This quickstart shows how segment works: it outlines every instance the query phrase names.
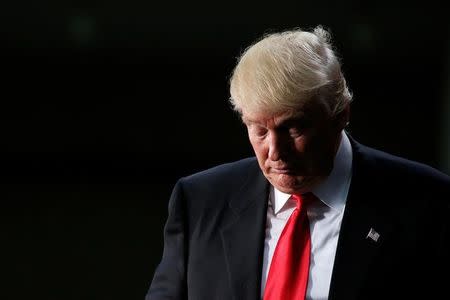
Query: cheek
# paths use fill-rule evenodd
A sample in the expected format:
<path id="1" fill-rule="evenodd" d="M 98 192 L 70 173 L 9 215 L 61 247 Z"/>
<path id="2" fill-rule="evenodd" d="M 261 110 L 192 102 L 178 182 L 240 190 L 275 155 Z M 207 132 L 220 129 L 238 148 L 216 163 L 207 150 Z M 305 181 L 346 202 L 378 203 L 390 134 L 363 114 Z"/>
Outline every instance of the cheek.
<path id="1" fill-rule="evenodd" d="M 255 153 L 255 154 L 260 162 L 266 159 L 268 154 L 268 152 L 265 146 L 261 143 L 254 140 L 250 140 L 250 142 Z"/>
<path id="2" fill-rule="evenodd" d="M 328 159 L 330 155 L 330 149 L 329 144 L 325 143 L 323 139 L 305 136 L 301 139 L 296 141 L 295 146 L 295 154 L 298 159 L 298 163 L 302 165 L 307 168 L 318 168 L 323 164 L 328 166 Z"/>
<path id="3" fill-rule="evenodd" d="M 295 152 L 300 153 L 304 153 L 308 148 L 308 144 L 309 144 L 307 139 L 303 137 L 300 137 L 296 139 L 294 143 L 294 148 Z"/>
<path id="4" fill-rule="evenodd" d="M 321 166 L 321 167 L 326 169 L 330 167 L 330 163 L 332 165 L 336 149 L 336 139 L 329 137 L 319 138 L 311 139 L 310 143 L 308 143 L 306 148 L 306 152 L 310 159 L 317 167 Z"/>

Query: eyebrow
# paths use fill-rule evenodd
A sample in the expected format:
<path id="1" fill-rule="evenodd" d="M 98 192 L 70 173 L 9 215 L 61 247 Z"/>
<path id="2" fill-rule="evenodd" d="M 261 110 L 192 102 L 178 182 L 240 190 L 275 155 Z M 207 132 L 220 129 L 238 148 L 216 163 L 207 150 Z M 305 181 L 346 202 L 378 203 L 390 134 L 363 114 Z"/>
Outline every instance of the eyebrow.
<path id="1" fill-rule="evenodd" d="M 304 115 L 295 115 L 290 117 L 289 117 L 284 120 L 283 119 L 280 123 L 280 127 L 281 126 L 291 125 L 293 123 L 300 122 L 298 121 L 303 122 L 309 119 Z"/>
<path id="2" fill-rule="evenodd" d="M 244 124 L 262 124 L 256 120 L 243 116 L 242 115 L 241 119 Z"/>
<path id="3" fill-rule="evenodd" d="M 298 112 L 299 113 L 294 113 L 281 120 L 277 127 L 277 128 L 282 127 L 286 127 L 299 121 L 301 122 L 307 120 L 304 113 Z M 262 123 L 247 117 L 242 117 L 242 119 L 243 123 L 247 124 L 251 124 L 262 125 Z"/>

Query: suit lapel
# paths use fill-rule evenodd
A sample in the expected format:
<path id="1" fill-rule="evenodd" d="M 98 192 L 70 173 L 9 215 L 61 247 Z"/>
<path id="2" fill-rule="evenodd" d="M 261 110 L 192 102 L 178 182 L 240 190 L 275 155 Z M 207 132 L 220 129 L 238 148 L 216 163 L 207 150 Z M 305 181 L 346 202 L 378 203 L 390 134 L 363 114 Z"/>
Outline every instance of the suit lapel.
<path id="1" fill-rule="evenodd" d="M 259 299 L 260 295 L 262 256 L 263 257 L 268 190 L 269 185 L 255 162 L 255 168 L 250 173 L 247 181 L 233 199 L 229 202 L 229 207 L 232 217 L 223 227 L 221 231 L 223 246 L 225 254 L 231 288 L 234 299 Z"/>
<path id="2" fill-rule="evenodd" d="M 330 287 L 329 300 L 343 299 L 348 300 L 357 299 L 360 290 L 367 278 L 367 273 L 371 263 L 391 231 L 391 223 L 385 215 L 386 210 L 386 206 L 383 207 L 383 196 L 380 191 L 380 187 L 373 183 L 378 174 L 374 173 L 368 174 L 368 170 L 376 170 L 375 162 L 368 156 L 364 152 L 361 145 L 351 139 L 353 151 L 353 175 L 340 232 Z"/>

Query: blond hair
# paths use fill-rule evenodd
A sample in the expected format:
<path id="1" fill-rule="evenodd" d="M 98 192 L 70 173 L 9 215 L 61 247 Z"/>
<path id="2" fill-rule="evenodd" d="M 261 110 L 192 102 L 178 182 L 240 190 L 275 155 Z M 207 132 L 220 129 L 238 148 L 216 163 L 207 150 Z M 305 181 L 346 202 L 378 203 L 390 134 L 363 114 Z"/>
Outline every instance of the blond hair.
<path id="1" fill-rule="evenodd" d="M 313 99 L 324 102 L 329 109 L 330 114 L 335 115 L 342 111 L 352 100 L 352 96 L 347 86 L 346 81 L 341 70 L 341 65 L 331 45 L 331 35 L 319 25 L 311 32 L 298 29 L 267 35 L 246 49 L 240 57 L 230 79 L 230 101 L 234 109 L 240 113 L 245 112 L 264 112 L 277 113 L 298 108 L 302 104 Z"/>

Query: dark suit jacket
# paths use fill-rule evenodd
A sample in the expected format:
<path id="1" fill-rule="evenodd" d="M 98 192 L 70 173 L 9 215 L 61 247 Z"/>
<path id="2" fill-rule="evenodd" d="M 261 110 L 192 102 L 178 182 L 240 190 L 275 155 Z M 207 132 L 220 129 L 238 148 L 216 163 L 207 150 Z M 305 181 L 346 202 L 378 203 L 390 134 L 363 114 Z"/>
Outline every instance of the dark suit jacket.
<path id="1" fill-rule="evenodd" d="M 449 177 L 427 166 L 387 154 L 361 145 L 352 140 L 353 154 L 353 174 L 339 237 L 329 294 L 330 300 L 375 299 L 449 299 L 449 295 L 445 294 L 449 268 L 449 218 L 450 182 Z M 169 204 L 169 214 L 164 233 L 164 252 L 147 295 L 146 300 L 177 299 L 213 300 L 218 299 L 261 299 L 260 290 L 267 204 L 269 185 L 259 168 L 254 157 L 233 163 L 222 165 L 179 180 L 174 189 Z M 381 235 L 377 242 L 367 237 L 371 227 Z"/>

